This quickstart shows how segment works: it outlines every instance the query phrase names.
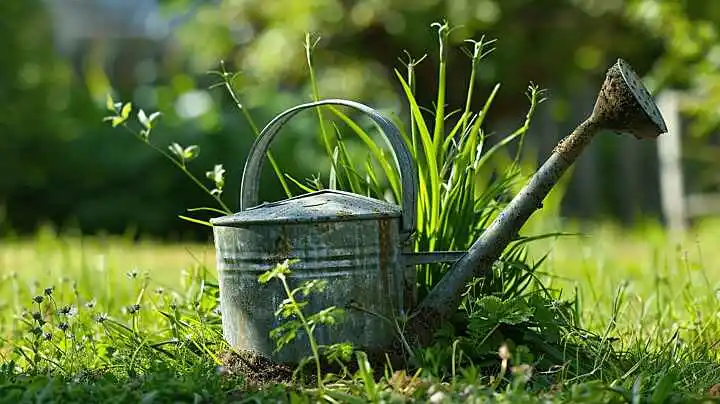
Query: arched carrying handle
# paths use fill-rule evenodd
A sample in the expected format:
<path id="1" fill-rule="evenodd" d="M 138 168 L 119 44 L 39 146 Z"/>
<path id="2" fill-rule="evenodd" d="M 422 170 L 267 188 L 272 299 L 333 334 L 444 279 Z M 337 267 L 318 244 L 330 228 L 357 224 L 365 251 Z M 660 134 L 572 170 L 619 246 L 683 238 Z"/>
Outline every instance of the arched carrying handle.
<path id="1" fill-rule="evenodd" d="M 340 99 L 328 99 L 299 105 L 286 110 L 277 116 L 265 126 L 251 148 L 244 168 L 240 191 L 240 211 L 245 210 L 258 204 L 258 194 L 260 179 L 260 174 L 269 145 L 284 124 L 298 113 L 304 110 L 324 105 L 338 105 L 350 107 L 362 112 L 370 117 L 381 128 L 386 140 L 390 145 L 401 176 L 402 192 L 402 226 L 404 231 L 409 233 L 415 230 L 416 222 L 416 212 L 417 176 L 414 161 L 397 128 L 386 118 L 374 109 L 363 104 L 352 101 Z"/>

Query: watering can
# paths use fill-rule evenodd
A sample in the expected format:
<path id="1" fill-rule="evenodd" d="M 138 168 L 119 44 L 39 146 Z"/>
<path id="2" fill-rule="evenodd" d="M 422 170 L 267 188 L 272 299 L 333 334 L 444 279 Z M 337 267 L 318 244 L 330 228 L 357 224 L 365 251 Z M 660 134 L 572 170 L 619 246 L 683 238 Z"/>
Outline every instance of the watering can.
<path id="1" fill-rule="evenodd" d="M 413 310 L 411 327 L 419 342 L 428 342 L 437 326 L 457 309 L 462 289 L 475 276 L 483 276 L 529 218 L 562 175 L 600 130 L 629 133 L 638 138 L 654 138 L 668 130 L 651 96 L 625 60 L 619 59 L 608 71 L 590 116 L 558 144 L 552 154 L 525 186 L 466 252 L 411 252 L 411 245 L 416 223 L 417 172 L 411 155 L 395 126 L 371 107 L 353 101 L 333 99 L 298 105 L 279 114 L 262 130 L 251 149 L 243 171 L 240 194 L 240 212 L 212 219 L 220 289 L 220 303 L 224 337 L 235 349 L 252 350 L 279 362 L 296 363 L 310 354 L 307 336 L 301 335 L 277 353 L 269 332 L 279 324 L 274 312 L 287 295 L 279 281 L 260 285 L 257 277 L 281 262 L 295 259 L 289 279 L 291 289 L 308 279 L 324 279 L 329 283 L 324 293 L 310 295 L 306 311 L 317 312 L 328 307 L 360 306 L 362 310 L 347 310 L 345 319 L 334 327 L 316 327 L 315 336 L 319 345 L 347 342 L 368 352 L 386 353 L 396 339 L 395 326 L 387 322 Z M 322 190 L 276 202 L 257 204 L 261 168 L 270 143 L 284 124 L 299 112 L 324 105 L 334 105 L 350 107 L 367 115 L 377 124 L 389 145 L 399 170 L 402 188 L 401 206 L 355 194 L 333 190 Z M 423 301 L 417 305 L 415 265 L 449 261 L 453 265 Z"/>
<path id="2" fill-rule="evenodd" d="M 273 312 L 287 296 L 283 286 L 275 281 L 261 286 L 256 277 L 286 259 L 297 260 L 291 267 L 290 287 L 297 287 L 299 282 L 310 279 L 323 279 L 328 282 L 325 292 L 312 294 L 308 300 L 307 312 L 313 313 L 331 306 L 344 307 L 351 302 L 364 310 L 347 310 L 341 325 L 334 327 L 318 327 L 315 334 L 319 345 L 345 341 L 369 351 L 383 352 L 394 342 L 394 328 L 387 325 L 386 319 L 393 319 L 413 306 L 416 287 L 415 264 L 455 261 L 463 252 L 410 253 L 416 221 L 417 170 L 411 155 L 398 130 L 390 121 L 368 106 L 353 101 L 330 99 L 296 106 L 281 113 L 262 130 L 251 149 L 243 171 L 240 195 L 240 212 L 211 220 L 214 230 L 221 299 L 221 308 L 224 336 L 231 345 L 237 348 L 256 351 L 280 362 L 297 362 L 309 354 L 307 339 L 302 335 L 279 352 L 273 353 L 274 344 L 268 333 L 279 324 Z M 399 169 L 402 187 L 401 206 L 360 195 L 336 190 L 322 190 L 271 203 L 258 204 L 260 173 L 268 147 L 282 126 L 298 112 L 323 105 L 346 106 L 366 114 L 379 126 L 389 145 Z"/>

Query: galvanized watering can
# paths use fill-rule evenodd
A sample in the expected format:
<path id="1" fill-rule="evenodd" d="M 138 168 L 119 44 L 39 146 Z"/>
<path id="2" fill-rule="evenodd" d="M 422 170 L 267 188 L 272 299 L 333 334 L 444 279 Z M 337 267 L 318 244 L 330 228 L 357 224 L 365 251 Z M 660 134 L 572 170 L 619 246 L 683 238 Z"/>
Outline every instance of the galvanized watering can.
<path id="1" fill-rule="evenodd" d="M 652 139 L 667 131 L 664 121 L 652 98 L 628 64 L 619 59 L 608 71 L 590 116 L 558 144 L 551 155 L 525 186 L 466 252 L 412 253 L 410 248 L 416 221 L 417 174 L 412 157 L 395 126 L 369 106 L 346 100 L 327 100 L 296 106 L 275 117 L 263 130 L 252 147 L 243 172 L 239 213 L 212 219 L 217 256 L 224 337 L 235 348 L 256 351 L 280 362 L 297 362 L 310 353 L 307 338 L 301 337 L 276 354 L 269 332 L 278 325 L 273 313 L 286 296 L 282 286 L 275 282 L 260 286 L 256 277 L 286 259 L 297 259 L 290 281 L 294 283 L 313 278 L 323 278 L 330 283 L 325 293 L 311 295 L 308 308 L 313 313 L 330 306 L 343 307 L 353 302 L 364 310 L 348 310 L 346 320 L 334 328 L 317 328 L 316 335 L 319 345 L 348 341 L 367 352 L 386 352 L 395 339 L 394 326 L 386 322 L 413 309 L 409 329 L 420 343 L 429 342 L 436 327 L 457 309 L 462 290 L 471 278 L 485 275 L 533 212 L 541 208 L 543 199 L 599 131 L 603 130 L 628 133 L 638 138 Z M 270 143 L 284 124 L 299 112 L 322 105 L 343 105 L 365 113 L 379 126 L 391 148 L 400 172 L 402 188 L 402 206 L 349 193 L 330 190 L 319 191 L 277 202 L 258 204 L 258 191 L 262 164 Z M 453 265 L 422 302 L 415 302 L 416 279 L 415 264 L 452 261 Z"/>
<path id="2" fill-rule="evenodd" d="M 368 106 L 347 100 L 325 100 L 289 108 L 272 120 L 263 130 L 252 147 L 243 172 L 240 196 L 240 213 L 212 219 L 217 255 L 224 336 L 233 347 L 257 351 L 280 362 L 296 362 L 310 353 L 307 338 L 301 337 L 276 354 L 268 332 L 278 325 L 273 312 L 286 297 L 284 289 L 276 282 L 260 285 L 256 277 L 286 259 L 298 259 L 289 278 L 294 282 L 315 278 L 327 279 L 329 285 L 324 293 L 311 295 L 307 310 L 313 313 L 330 306 L 344 307 L 349 303 L 354 303 L 366 310 L 347 310 L 343 323 L 333 328 L 318 328 L 316 332 L 319 345 L 347 341 L 366 350 L 382 352 L 394 342 L 393 330 L 382 317 L 392 319 L 402 312 L 409 310 L 415 299 L 415 264 L 455 260 L 463 253 L 411 253 L 409 249 L 416 222 L 417 173 L 413 160 L 398 130 L 390 121 Z M 400 172 L 402 188 L 402 206 L 351 193 L 333 190 L 322 190 L 276 202 L 257 205 L 261 169 L 270 143 L 284 124 L 299 112 L 322 105 L 340 105 L 353 108 L 366 114 L 380 127 L 391 148 Z"/>

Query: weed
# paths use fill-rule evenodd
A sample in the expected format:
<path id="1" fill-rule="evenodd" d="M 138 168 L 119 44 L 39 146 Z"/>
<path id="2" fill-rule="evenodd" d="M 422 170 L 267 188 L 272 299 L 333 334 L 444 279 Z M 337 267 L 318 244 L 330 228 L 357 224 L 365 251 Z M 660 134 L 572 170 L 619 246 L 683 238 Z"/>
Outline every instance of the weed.
<path id="1" fill-rule="evenodd" d="M 327 285 L 327 280 L 315 279 L 303 282 L 299 287 L 291 290 L 286 277 L 291 274 L 290 266 L 294 261 L 286 260 L 258 277 L 259 283 L 264 284 L 276 278 L 282 285 L 287 297 L 279 306 L 274 314 L 281 322 L 279 326 L 271 331 L 270 335 L 276 342 L 276 352 L 296 338 L 300 330 L 304 330 L 309 342 L 312 353 L 311 359 L 315 362 L 317 386 L 320 390 L 324 390 L 324 378 L 322 372 L 322 364 L 320 348 L 314 336 L 315 328 L 319 325 L 330 326 L 341 320 L 344 311 L 340 308 L 332 306 L 315 313 L 306 315 L 302 310 L 309 302 L 297 300 L 301 298 L 306 299 L 310 297 L 312 293 L 323 291 Z M 348 360 L 353 348 L 347 343 L 337 343 L 326 348 L 328 359 L 342 363 L 343 360 Z M 301 370 L 306 360 L 299 362 L 297 370 Z"/>

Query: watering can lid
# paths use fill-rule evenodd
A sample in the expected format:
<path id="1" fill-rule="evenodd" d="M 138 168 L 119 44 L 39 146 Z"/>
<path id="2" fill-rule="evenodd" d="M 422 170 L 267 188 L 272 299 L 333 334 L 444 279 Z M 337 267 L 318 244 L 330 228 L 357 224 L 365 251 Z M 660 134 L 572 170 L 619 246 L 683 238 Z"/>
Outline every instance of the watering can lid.
<path id="1" fill-rule="evenodd" d="M 354 220 L 401 217 L 401 210 L 399 206 L 379 200 L 352 193 L 334 190 L 321 190 L 280 201 L 262 204 L 231 215 L 211 219 L 210 222 L 215 226 L 235 226 L 251 224 L 330 222 Z"/>

